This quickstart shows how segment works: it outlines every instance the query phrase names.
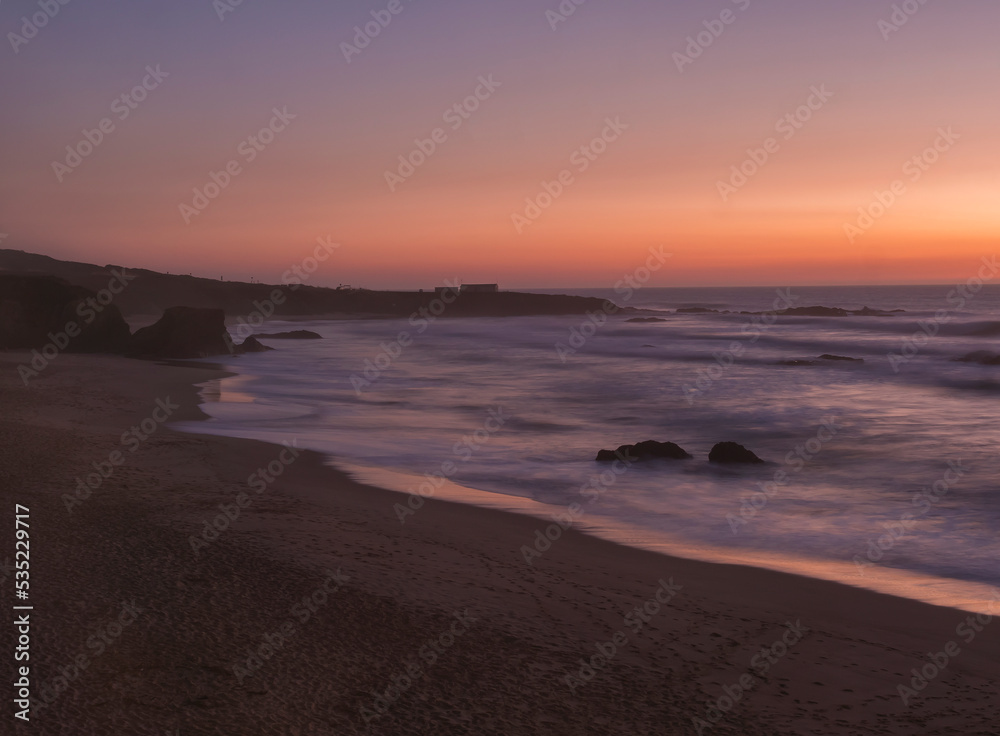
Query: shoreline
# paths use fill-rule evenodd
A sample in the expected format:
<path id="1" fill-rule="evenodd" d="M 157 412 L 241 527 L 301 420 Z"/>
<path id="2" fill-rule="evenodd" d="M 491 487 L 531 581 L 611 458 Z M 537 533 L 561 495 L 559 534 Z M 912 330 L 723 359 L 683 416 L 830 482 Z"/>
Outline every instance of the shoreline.
<path id="1" fill-rule="evenodd" d="M 175 726 L 183 733 L 286 733 L 292 723 L 303 733 L 369 733 L 363 714 L 415 662 L 424 669 L 377 720 L 377 732 L 406 733 L 632 733 L 695 732 L 698 717 L 715 733 L 970 733 L 995 727 L 1000 627 L 983 626 L 968 645 L 957 633 L 964 613 L 829 582 L 760 569 L 674 558 L 609 542 L 571 529 L 529 568 L 517 552 L 539 527 L 536 519 L 432 498 L 403 526 L 391 510 L 404 494 L 359 484 L 329 466 L 321 453 L 302 452 L 197 556 L 188 540 L 250 487 L 248 476 L 280 457 L 280 448 L 263 442 L 159 429 L 83 504 L 68 515 L 59 500 L 83 469 L 116 447 L 122 428 L 148 414 L 157 397 L 168 396 L 179 405 L 171 421 L 203 417 L 197 383 L 225 375 L 203 367 L 174 367 L 100 356 L 64 356 L 26 390 L 16 377 L 17 353 L 1 354 L 4 443 L 26 459 L 2 495 L 27 499 L 47 513 L 38 520 L 40 619 L 52 633 L 39 644 L 43 682 L 55 675 L 122 596 L 136 595 L 150 610 L 56 702 L 39 713 L 31 732 L 56 733 L 57 723 L 109 727 L 109 709 L 119 730 Z M 290 620 L 285 603 L 324 586 L 324 569 L 339 570 L 351 579 L 295 631 L 262 669 L 241 680 L 231 670 L 243 651 Z M 959 640 L 960 654 L 905 704 L 896 688 L 952 640 Z M 790 621 L 808 630 L 763 674 L 750 663 L 761 648 L 781 639 Z M 712 721 L 710 709 L 744 673 L 753 679 L 746 695 Z M 455 614 L 467 608 L 475 620 L 457 635 Z M 441 649 L 432 667 L 419 653 L 427 641 Z M 162 687 L 185 696 L 156 695 Z M 588 680 L 587 663 L 599 665 Z"/>
<path id="2" fill-rule="evenodd" d="M 673 538 L 666 532 L 646 528 L 609 517 L 587 513 L 586 503 L 581 496 L 579 513 L 571 514 L 566 505 L 556 506 L 525 497 L 463 486 L 448 479 L 443 479 L 429 499 L 531 517 L 538 523 L 534 534 L 522 541 L 535 552 L 532 542 L 539 531 L 550 527 L 556 517 L 563 519 L 555 536 L 570 528 L 579 533 L 636 549 L 641 549 L 672 558 L 680 558 L 714 564 L 726 564 L 790 574 L 903 598 L 917 602 L 974 613 L 988 613 L 998 587 L 987 583 L 951 578 L 911 570 L 871 565 L 862 577 L 857 577 L 857 566 L 850 561 L 786 555 L 771 551 L 693 543 Z M 405 505 L 411 495 L 409 489 L 419 487 L 426 479 L 415 472 L 367 465 L 327 450 L 309 448 L 324 458 L 326 464 L 362 485 L 403 496 L 394 503 Z M 211 366 L 226 372 L 212 389 L 203 387 L 214 397 L 202 403 L 210 405 L 228 395 L 228 405 L 254 402 L 255 396 L 243 392 L 242 384 L 253 377 L 223 364 L 201 361 L 193 364 Z M 197 423 L 192 423 L 180 431 L 213 436 L 240 437 L 236 434 L 199 431 Z M 535 557 L 531 551 L 522 553 L 518 557 Z M 276 444 L 277 438 L 256 440 Z M 228 390 L 222 385 L 225 380 L 234 385 Z M 205 411 L 202 419 L 212 420 Z"/>
<path id="3" fill-rule="evenodd" d="M 774 553 L 685 543 L 667 538 L 664 534 L 609 518 L 590 515 L 569 523 L 575 532 L 625 547 L 647 551 L 670 558 L 678 558 L 710 564 L 738 565 L 757 570 L 767 570 L 893 596 L 916 602 L 973 613 L 989 612 L 999 589 L 992 585 L 930 575 L 897 568 L 877 568 L 868 571 L 864 580 L 855 584 L 845 581 L 844 574 L 856 568 L 852 563 L 812 558 L 792 558 Z M 434 499 L 445 502 L 469 505 L 502 513 L 525 515 L 539 522 L 536 530 L 546 529 L 559 517 L 567 520 L 567 507 L 547 504 L 523 497 L 473 489 L 448 481 L 435 491 Z M 362 484 L 403 495 L 404 501 L 410 495 L 403 485 L 415 486 L 423 480 L 420 476 L 403 472 L 353 464 L 323 453 L 328 459 L 328 464 Z"/>

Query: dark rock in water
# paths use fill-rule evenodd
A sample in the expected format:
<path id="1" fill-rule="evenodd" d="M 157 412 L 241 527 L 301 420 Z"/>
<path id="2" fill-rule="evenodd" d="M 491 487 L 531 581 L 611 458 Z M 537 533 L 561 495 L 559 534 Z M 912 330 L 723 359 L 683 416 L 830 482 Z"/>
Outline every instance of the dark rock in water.
<path id="1" fill-rule="evenodd" d="M 689 308 L 680 308 L 676 310 L 678 314 L 699 314 L 716 313 L 720 313 L 719 310 L 701 307 L 691 307 Z"/>
<path id="2" fill-rule="evenodd" d="M 676 444 L 671 442 L 661 442 L 650 440 L 635 444 L 632 448 L 631 453 L 641 459 L 649 458 L 688 459 L 692 456 Z"/>
<path id="3" fill-rule="evenodd" d="M 812 366 L 819 365 L 821 361 L 851 362 L 864 363 L 864 359 L 855 358 L 840 356 L 829 354 L 824 354 L 814 360 L 808 359 L 792 359 L 778 362 L 778 365 L 789 366 Z"/>
<path id="4" fill-rule="evenodd" d="M 242 344 L 235 347 L 234 351 L 236 354 L 255 353 L 270 351 L 275 349 L 262 344 L 253 336 L 251 336 L 246 338 Z"/>
<path id="5" fill-rule="evenodd" d="M 654 348 L 657 347 L 651 344 L 645 344 L 641 346 L 644 348 Z"/>
<path id="6" fill-rule="evenodd" d="M 130 330 L 116 305 L 96 301 L 98 295 L 86 288 L 69 284 L 61 279 L 47 276 L 0 274 L 0 349 L 41 349 L 51 344 L 60 351 L 77 352 L 120 352 L 129 340 Z"/>
<path id="7" fill-rule="evenodd" d="M 623 445 L 618 450 L 623 452 L 621 456 L 617 455 L 618 451 L 608 450 L 600 450 L 596 456 L 595 460 L 599 462 L 609 462 L 621 459 L 629 459 L 628 450 L 631 450 L 632 445 Z"/>
<path id="8" fill-rule="evenodd" d="M 856 316 L 882 316 L 891 315 L 897 313 L 903 313 L 906 311 L 902 309 L 884 310 L 874 310 L 864 306 L 861 310 L 857 310 L 851 313 Z"/>
<path id="9" fill-rule="evenodd" d="M 975 363 L 983 365 L 1000 365 L 1000 355 L 987 351 L 976 351 L 954 360 L 958 362 Z"/>
<path id="10" fill-rule="evenodd" d="M 795 307 L 783 310 L 779 314 L 791 316 L 847 316 L 852 313 L 845 309 L 819 306 L 812 306 L 810 307 Z"/>
<path id="11" fill-rule="evenodd" d="M 607 450 L 600 450 L 595 460 L 604 462 L 622 459 L 636 460 L 657 459 L 688 459 L 692 456 L 674 443 L 649 440 L 632 445 L 621 445 L 615 451 Z"/>
<path id="12" fill-rule="evenodd" d="M 260 333 L 255 336 L 259 338 L 280 339 L 322 339 L 322 336 L 314 332 L 306 330 L 289 331 L 272 333 Z"/>
<path id="13" fill-rule="evenodd" d="M 665 322 L 670 321 L 664 318 L 652 317 L 637 317 L 626 320 L 627 323 L 646 323 Z"/>
<path id="14" fill-rule="evenodd" d="M 857 316 L 889 316 L 905 311 L 901 309 L 897 309 L 885 311 L 881 310 L 875 310 L 865 307 L 859 310 L 848 310 L 839 308 L 820 306 L 810 306 L 808 307 L 794 307 L 778 311 L 777 314 L 788 316 L 807 316 L 830 317 Z"/>
<path id="15" fill-rule="evenodd" d="M 735 464 L 759 464 L 765 462 L 751 451 L 741 445 L 734 442 L 722 442 L 716 444 L 709 453 L 709 461 L 714 463 Z"/>
<path id="16" fill-rule="evenodd" d="M 223 309 L 209 309 L 185 307 L 169 307 L 155 324 L 137 331 L 130 340 L 126 352 L 133 357 L 148 358 L 201 358 L 218 355 L 231 354 L 234 350 L 231 339 L 225 325 L 225 318 Z"/>

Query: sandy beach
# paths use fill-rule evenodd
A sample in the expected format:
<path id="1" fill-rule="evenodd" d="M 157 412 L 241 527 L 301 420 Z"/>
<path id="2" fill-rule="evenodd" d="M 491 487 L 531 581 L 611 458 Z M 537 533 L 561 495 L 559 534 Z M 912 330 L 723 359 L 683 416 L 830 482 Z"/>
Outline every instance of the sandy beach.
<path id="1" fill-rule="evenodd" d="M 209 367 L 179 367 L 101 356 L 63 355 L 25 388 L 15 372 L 25 353 L 0 354 L 0 494 L 10 514 L 17 503 L 31 508 L 31 681 L 36 704 L 28 724 L 7 718 L 2 733 L 86 736 L 240 734 L 996 734 L 1000 728 L 1000 628 L 991 619 L 826 582 L 763 570 L 669 558 L 568 531 L 529 566 L 520 551 L 547 523 L 518 515 L 431 499 L 402 525 L 392 507 L 406 496 L 355 483 L 311 452 L 258 442 L 180 433 L 169 422 L 202 417 L 195 384 L 225 375 Z M 13 598 L 14 569 L 6 563 L 0 588 L 7 603 Z M 15 557 L 7 534 L 0 560 Z"/>

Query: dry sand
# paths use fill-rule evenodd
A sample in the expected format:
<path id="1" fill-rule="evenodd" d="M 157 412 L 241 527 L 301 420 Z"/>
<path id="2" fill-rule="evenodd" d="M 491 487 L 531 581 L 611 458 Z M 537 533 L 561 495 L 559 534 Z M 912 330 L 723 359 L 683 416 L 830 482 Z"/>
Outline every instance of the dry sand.
<path id="1" fill-rule="evenodd" d="M 222 375 L 208 368 L 174 367 L 107 357 L 62 355 L 26 388 L 14 370 L 24 354 L 0 354 L 0 494 L 7 517 L 0 559 L 14 560 L 13 509 L 16 502 L 31 508 L 32 681 L 36 696 L 55 696 L 25 724 L 14 719 L 10 686 L 0 733 L 80 736 L 242 734 L 1000 734 L 1000 624 L 983 625 L 970 643 L 955 631 L 970 614 L 782 573 L 669 558 L 569 532 L 529 567 L 519 551 L 545 523 L 517 515 L 432 500 L 402 526 L 392 509 L 405 496 L 355 483 L 304 452 L 259 494 L 247 484 L 249 475 L 279 457 L 283 448 L 258 442 L 177 433 L 162 424 L 142 442 L 121 435 L 153 414 L 158 398 L 178 404 L 170 420 L 200 417 L 193 383 Z M 961 652 L 905 706 L 897 689 L 951 641 Z M 125 459 L 88 499 L 67 511 L 65 500 L 81 478 L 117 449 Z M 251 502 L 218 538 L 195 555 L 189 540 L 244 492 Z M 565 680 L 616 637 L 615 653 L 572 691 Z M 252 674 L 233 672 L 266 637 L 275 649 Z M 716 723 L 708 706 L 735 693 L 740 677 L 749 687 Z M 754 657 L 788 633 L 787 621 L 805 628 L 769 656 Z M 5 567 L 0 588 L 4 606 L 13 602 L 13 572 Z M 377 691 L 384 694 L 396 682 L 386 714 L 374 719 Z M 13 681 L 13 628 L 7 625 L 3 649 Z M 651 602 L 669 597 L 660 580 L 680 586 L 665 605 Z M 648 601 L 650 614 L 625 616 Z"/>

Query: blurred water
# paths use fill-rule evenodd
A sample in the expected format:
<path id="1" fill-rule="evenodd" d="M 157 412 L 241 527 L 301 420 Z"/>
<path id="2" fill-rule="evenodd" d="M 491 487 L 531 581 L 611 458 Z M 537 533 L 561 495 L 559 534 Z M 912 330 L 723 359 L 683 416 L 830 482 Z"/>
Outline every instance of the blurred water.
<path id="1" fill-rule="evenodd" d="M 223 381 L 223 393 L 205 407 L 215 419 L 192 429 L 273 440 L 292 438 L 350 464 L 414 474 L 439 473 L 462 486 L 551 504 L 554 513 L 573 501 L 583 503 L 589 523 L 606 518 L 692 547 L 724 551 L 735 558 L 774 555 L 844 564 L 844 577 L 877 567 L 1000 586 L 1000 475 L 998 471 L 1000 367 L 954 362 L 954 358 L 975 350 L 1000 350 L 1000 289 L 989 286 L 959 308 L 948 287 L 792 288 L 797 304 L 907 311 L 889 317 L 780 317 L 773 326 L 759 326 L 759 318 L 742 314 L 664 315 L 665 322 L 629 323 L 619 315 L 590 330 L 586 317 L 437 320 L 418 333 L 420 323 L 397 320 L 295 322 L 293 328 L 319 331 L 323 341 L 269 341 L 276 351 L 243 356 L 231 364 L 240 377 Z M 695 306 L 724 310 L 767 310 L 775 299 L 774 289 L 650 289 L 637 291 L 629 305 L 667 310 Z M 597 486 L 601 493 L 594 503 L 580 491 L 609 467 L 593 461 L 597 450 L 648 439 L 676 442 L 696 457 L 689 461 L 641 463 Z M 714 442 L 739 441 L 769 462 L 765 465 L 738 468 L 711 466 L 706 457 Z M 942 309 L 949 318 L 934 337 L 913 342 L 917 352 L 895 369 L 886 354 L 901 354 L 906 341 Z M 385 366 L 384 349 L 403 331 L 413 338 L 389 366 L 355 390 L 368 362 Z M 779 366 L 782 360 L 814 360 L 824 352 L 864 359 L 864 363 L 822 361 L 816 365 Z M 779 470 L 789 479 L 764 496 L 760 484 L 774 480 Z M 940 499 L 920 495 L 937 481 Z M 836 434 L 819 433 L 823 420 L 832 421 Z M 262 331 L 285 329 L 284 323 L 270 322 Z M 589 336 L 569 342 L 574 329 Z M 579 348 L 559 355 L 556 345 Z"/>

